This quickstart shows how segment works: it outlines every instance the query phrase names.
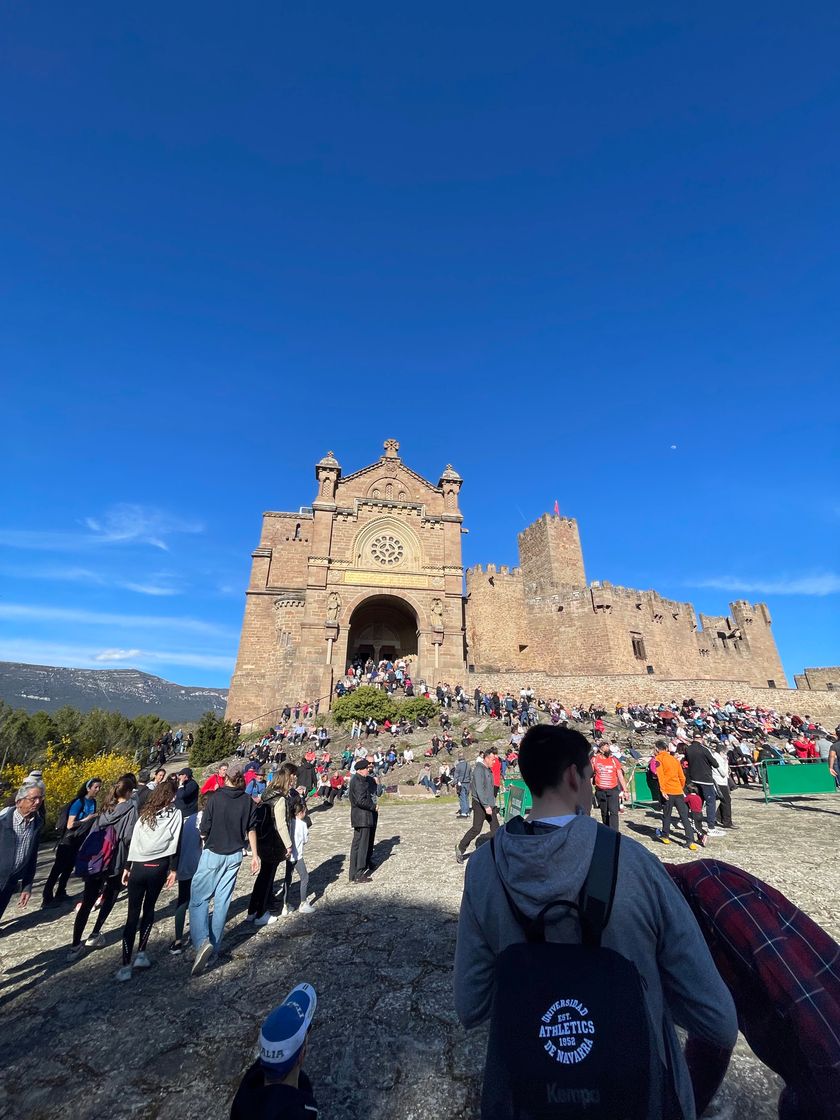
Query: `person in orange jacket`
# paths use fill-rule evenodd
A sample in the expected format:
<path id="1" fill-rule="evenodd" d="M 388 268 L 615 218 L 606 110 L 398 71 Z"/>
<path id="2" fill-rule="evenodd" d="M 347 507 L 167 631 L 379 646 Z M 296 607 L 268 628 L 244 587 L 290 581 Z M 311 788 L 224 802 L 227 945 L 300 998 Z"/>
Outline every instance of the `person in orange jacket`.
<path id="1" fill-rule="evenodd" d="M 656 757 L 657 766 L 656 773 L 664 805 L 661 839 L 663 844 L 670 844 L 670 829 L 672 812 L 675 807 L 681 821 L 690 850 L 697 850 L 698 846 L 695 842 L 694 832 L 684 794 L 685 774 L 677 755 L 677 744 L 673 741 L 669 744 L 660 738 L 655 744 L 658 750 Z"/>

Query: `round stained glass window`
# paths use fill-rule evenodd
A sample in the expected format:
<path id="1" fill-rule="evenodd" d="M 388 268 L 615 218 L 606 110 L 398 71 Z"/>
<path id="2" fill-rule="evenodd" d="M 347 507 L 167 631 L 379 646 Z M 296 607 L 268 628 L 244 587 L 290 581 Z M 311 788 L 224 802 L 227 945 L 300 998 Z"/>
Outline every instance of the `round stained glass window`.
<path id="1" fill-rule="evenodd" d="M 373 540 L 371 547 L 371 554 L 376 561 L 382 565 L 391 566 L 400 563 L 404 556 L 404 547 L 398 538 L 390 534 L 382 534 Z"/>

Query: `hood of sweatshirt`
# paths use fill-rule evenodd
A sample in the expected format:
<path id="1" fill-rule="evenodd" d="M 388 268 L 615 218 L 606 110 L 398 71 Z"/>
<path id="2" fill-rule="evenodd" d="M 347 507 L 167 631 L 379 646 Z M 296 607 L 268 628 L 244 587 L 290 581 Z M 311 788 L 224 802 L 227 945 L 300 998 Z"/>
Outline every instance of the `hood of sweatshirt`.
<path id="1" fill-rule="evenodd" d="M 221 797 L 225 799 L 232 799 L 251 798 L 246 792 L 245 788 L 236 788 L 225 784 L 219 787 L 213 794 L 214 797 Z"/>
<path id="2" fill-rule="evenodd" d="M 596 820 L 581 814 L 565 826 L 557 827 L 537 824 L 533 832 L 526 831 L 526 824 L 521 817 L 514 818 L 497 832 L 495 841 L 496 863 L 500 874 L 516 906 L 529 918 L 535 917 L 548 903 L 559 899 L 576 900 L 588 872 L 593 852 L 597 830 Z"/>

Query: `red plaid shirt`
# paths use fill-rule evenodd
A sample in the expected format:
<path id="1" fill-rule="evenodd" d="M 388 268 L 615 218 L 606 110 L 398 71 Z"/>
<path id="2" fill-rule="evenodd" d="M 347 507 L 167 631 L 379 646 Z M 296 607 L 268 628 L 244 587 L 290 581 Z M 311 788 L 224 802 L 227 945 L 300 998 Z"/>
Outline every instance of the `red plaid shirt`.
<path id="1" fill-rule="evenodd" d="M 742 1033 L 757 1056 L 792 1086 L 819 1101 L 812 1116 L 840 1118 L 840 946 L 820 927 L 778 891 L 744 871 L 717 860 L 705 859 L 688 864 L 664 865 L 694 912 L 718 969 L 733 996 Z"/>

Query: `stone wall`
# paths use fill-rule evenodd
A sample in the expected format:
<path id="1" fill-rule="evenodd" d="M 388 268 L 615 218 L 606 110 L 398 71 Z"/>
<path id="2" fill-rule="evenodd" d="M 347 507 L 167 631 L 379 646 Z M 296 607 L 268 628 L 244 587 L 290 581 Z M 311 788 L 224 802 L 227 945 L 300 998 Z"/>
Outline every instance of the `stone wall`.
<path id="1" fill-rule="evenodd" d="M 812 693 L 791 689 L 759 688 L 744 680 L 668 679 L 636 675 L 550 675 L 543 672 L 503 672 L 470 673 L 468 680 L 469 694 L 477 687 L 487 690 L 509 691 L 518 696 L 520 689 L 530 686 L 536 695 L 545 699 L 558 699 L 567 704 L 580 703 L 584 704 L 599 703 L 610 709 L 616 704 L 644 703 L 657 704 L 691 697 L 701 703 L 716 699 L 723 703 L 730 699 L 743 701 L 749 705 L 810 716 L 821 721 L 831 728 L 840 723 L 840 693 L 825 692 Z"/>
<path id="2" fill-rule="evenodd" d="M 811 668 L 804 669 L 803 674 L 794 677 L 797 689 L 808 690 L 836 690 L 840 695 L 840 667 Z"/>
<path id="3" fill-rule="evenodd" d="M 729 616 L 697 616 L 691 603 L 665 599 L 656 592 L 622 587 L 603 581 L 586 586 L 577 521 L 546 514 L 519 535 L 520 568 L 474 566 L 466 574 L 469 662 L 479 670 L 542 670 L 552 674 L 589 673 L 613 675 L 643 673 L 682 679 L 743 679 L 758 687 L 788 686 L 772 633 L 770 614 L 765 604 L 731 603 Z"/>

